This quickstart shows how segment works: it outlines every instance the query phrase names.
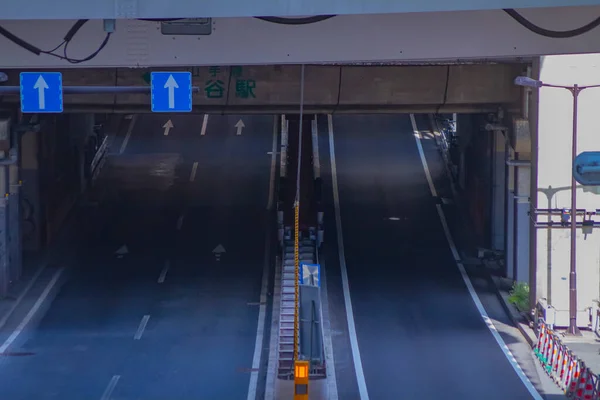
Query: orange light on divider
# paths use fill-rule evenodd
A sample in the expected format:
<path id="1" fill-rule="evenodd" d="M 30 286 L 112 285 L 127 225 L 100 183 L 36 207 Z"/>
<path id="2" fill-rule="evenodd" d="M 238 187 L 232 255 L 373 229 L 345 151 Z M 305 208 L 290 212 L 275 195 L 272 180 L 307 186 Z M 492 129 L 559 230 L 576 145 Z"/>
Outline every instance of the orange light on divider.
<path id="1" fill-rule="evenodd" d="M 296 363 L 295 368 L 295 378 L 300 379 L 305 379 L 308 375 L 308 366 L 306 362 L 305 362 L 300 361 Z"/>
<path id="2" fill-rule="evenodd" d="M 294 372 L 294 400 L 308 400 L 309 369 L 309 361 L 295 361 Z"/>

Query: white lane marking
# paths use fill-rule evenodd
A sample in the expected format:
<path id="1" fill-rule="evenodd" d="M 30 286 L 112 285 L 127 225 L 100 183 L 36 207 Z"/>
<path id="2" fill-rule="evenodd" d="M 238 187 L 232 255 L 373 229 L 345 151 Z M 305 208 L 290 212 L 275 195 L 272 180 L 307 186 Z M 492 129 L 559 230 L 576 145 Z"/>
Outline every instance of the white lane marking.
<path id="1" fill-rule="evenodd" d="M 198 161 L 194 162 L 192 168 L 189 180 L 191 182 L 193 182 L 195 178 L 197 171 L 198 165 Z"/>
<path id="2" fill-rule="evenodd" d="M 57 270 L 50 281 L 40 296 L 31 309 L 25 317 L 17 327 L 0 347 L 0 353 L 5 353 L 8 349 L 23 331 L 38 311 L 43 304 L 46 299 L 49 295 L 51 291 L 58 281 L 64 270 L 63 268 Z"/>
<path id="3" fill-rule="evenodd" d="M 255 400 L 257 392 L 258 378 L 261 361 L 264 337 L 266 313 L 267 293 L 269 274 L 270 257 L 269 257 L 271 246 L 270 229 L 267 229 L 265 240 L 264 258 L 260 297 L 260 302 L 254 351 L 252 365 L 252 370 L 249 383 L 247 400 Z M 276 332 L 272 332 L 274 335 Z"/>
<path id="4" fill-rule="evenodd" d="M 276 160 L 277 159 L 276 154 L 277 139 L 278 127 L 278 120 L 277 116 L 273 116 L 273 129 L 272 146 L 272 150 L 270 153 L 271 157 L 271 161 L 269 187 L 267 207 L 267 210 L 271 210 L 273 203 L 275 184 Z"/>
<path id="5" fill-rule="evenodd" d="M 170 261 L 166 259 L 165 264 L 160 274 L 158 279 L 158 283 L 164 283 L 166 278 L 166 276 L 170 267 Z"/>
<path id="6" fill-rule="evenodd" d="M 126 135 L 123 142 L 122 143 L 119 153 L 123 154 L 127 146 L 129 141 L 138 117 L 137 115 L 133 115 L 133 116 L 130 121 Z"/>
<path id="7" fill-rule="evenodd" d="M 144 315 L 141 320 L 137 331 L 134 337 L 134 340 L 140 340 L 148 323 L 150 316 L 151 315 Z"/>
<path id="8" fill-rule="evenodd" d="M 500 335 L 487 313 L 477 294 L 465 269 L 454 241 L 447 223 L 446 217 L 441 205 L 436 203 L 437 212 L 444 231 L 447 242 L 461 276 L 474 303 L 480 315 L 507 359 L 520 379 L 531 395 L 536 400 L 544 400 L 538 392 L 524 372 L 512 353 Z M 413 113 L 410 117 L 416 143 L 419 153 L 422 165 L 429 182 L 432 196 L 437 198 L 437 193 L 431 179 L 430 171 L 423 150 L 421 142 L 421 135 L 418 130 Z"/>
<path id="9" fill-rule="evenodd" d="M 42 264 L 35 273 L 27 285 L 18 297 L 15 302 L 4 316 L 0 321 L 0 329 L 5 325 L 7 321 L 19 305 L 30 290 L 46 267 L 46 265 Z"/>
<path id="10" fill-rule="evenodd" d="M 358 343 L 354 318 L 349 287 L 343 241 L 341 218 L 338 186 L 335 157 L 332 115 L 328 114 L 329 141 L 331 170 L 333 191 L 335 218 L 337 234 L 338 249 L 341 274 L 348 329 L 355 372 L 359 389 L 360 399 L 365 400 L 369 399 Z"/>
<path id="11" fill-rule="evenodd" d="M 177 230 L 181 230 L 182 227 L 185 214 L 183 212 L 178 219 L 177 222 Z"/>
<path id="12" fill-rule="evenodd" d="M 117 384 L 120 379 L 120 375 L 114 375 L 109 382 L 101 398 L 101 400 L 108 400 L 110 399 L 115 388 Z"/>
<path id="13" fill-rule="evenodd" d="M 415 119 L 414 114 L 410 114 L 410 118 L 414 133 L 415 137 L 417 140 L 417 146 L 420 158 L 423 164 L 426 177 L 429 187 L 433 197 L 437 197 L 437 191 L 433 182 L 422 147 L 419 140 L 420 136 L 419 131 L 415 128 L 417 128 Z"/>
<path id="14" fill-rule="evenodd" d="M 249 383 L 247 400 L 255 400 L 257 392 L 258 378 L 263 347 L 266 313 L 267 294 L 269 275 L 271 241 L 270 229 L 268 226 L 265 237 L 264 258 L 260 297 L 260 302 L 256 335 L 251 374 Z M 270 183 L 269 188 L 267 210 L 271 209 L 273 203 L 276 162 L 275 150 L 277 142 L 277 133 L 278 121 L 277 116 L 274 116 L 273 139 L 272 144 L 273 154 L 271 158 Z"/>
<path id="15" fill-rule="evenodd" d="M 206 133 L 207 126 L 209 115 L 210 114 L 204 114 L 202 126 L 201 131 L 201 136 L 204 136 Z"/>

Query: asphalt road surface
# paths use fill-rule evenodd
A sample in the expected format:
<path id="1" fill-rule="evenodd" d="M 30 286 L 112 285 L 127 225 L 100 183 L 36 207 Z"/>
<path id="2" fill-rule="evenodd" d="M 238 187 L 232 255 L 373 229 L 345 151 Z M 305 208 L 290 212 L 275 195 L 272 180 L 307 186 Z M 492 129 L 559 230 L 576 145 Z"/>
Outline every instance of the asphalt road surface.
<path id="1" fill-rule="evenodd" d="M 106 172 L 110 188 L 89 229 L 91 236 L 78 251 L 77 263 L 68 272 L 68 279 L 37 328 L 12 348 L 11 352 L 28 352 L 28 356 L 4 358 L 0 375 L 0 398 L 8 400 L 66 399 L 246 399 L 255 347 L 262 273 L 265 260 L 266 209 L 270 178 L 273 118 L 269 116 L 244 117 L 245 128 L 239 137 L 234 126 L 240 116 L 212 116 L 203 130 L 203 116 L 172 116 L 173 128 L 165 135 L 166 115 L 143 115 L 136 119 L 128 132 L 129 122 L 112 145 L 113 160 Z"/>
<path id="2" fill-rule="evenodd" d="M 436 208 L 437 200 L 431 194 L 417 148 L 409 116 L 342 116 L 333 118 L 334 143 L 345 260 L 362 373 L 355 374 L 356 357 L 348 332 L 339 244 L 336 237 L 332 191 L 332 160 L 330 156 L 329 129 L 326 116 L 320 119 L 319 126 L 322 171 L 327 195 L 326 242 L 323 261 L 327 275 L 332 337 L 339 399 L 358 399 L 361 387 L 367 391 L 370 399 L 474 399 L 499 400 L 532 398 L 498 345 L 478 312 L 460 275 L 449 247 Z M 434 181 L 444 181 L 439 162 L 431 161 Z M 434 140 L 422 140 L 427 151 L 435 153 Z M 505 337 L 508 343 L 523 341 L 517 337 Z"/>

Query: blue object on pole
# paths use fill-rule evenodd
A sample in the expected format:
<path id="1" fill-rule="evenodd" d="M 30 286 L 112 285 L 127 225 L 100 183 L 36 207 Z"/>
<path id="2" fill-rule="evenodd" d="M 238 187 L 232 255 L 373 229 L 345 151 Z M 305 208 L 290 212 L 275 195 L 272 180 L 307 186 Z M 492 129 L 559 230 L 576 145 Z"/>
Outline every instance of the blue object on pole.
<path id="1" fill-rule="evenodd" d="M 300 270 L 299 283 L 302 285 L 307 285 L 320 287 L 320 264 L 316 264 L 300 263 Z"/>
<path id="2" fill-rule="evenodd" d="M 587 186 L 591 186 L 600 185 L 600 152 L 596 151 L 587 151 L 579 154 L 574 161 L 573 166 L 573 175 L 576 181 L 582 185 Z"/>
<path id="3" fill-rule="evenodd" d="M 21 113 L 63 113 L 63 97 L 62 74 L 59 72 L 22 72 L 20 75 L 20 86 L 21 108 Z"/>
<path id="4" fill-rule="evenodd" d="M 152 112 L 192 112 L 192 81 L 191 72 L 180 72 L 151 72 L 151 108 Z"/>

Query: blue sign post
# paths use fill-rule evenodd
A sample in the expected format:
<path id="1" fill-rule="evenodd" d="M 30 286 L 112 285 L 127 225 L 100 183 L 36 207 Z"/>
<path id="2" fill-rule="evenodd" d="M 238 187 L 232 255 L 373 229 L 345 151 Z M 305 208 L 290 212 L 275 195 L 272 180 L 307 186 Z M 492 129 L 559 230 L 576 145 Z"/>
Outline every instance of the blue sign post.
<path id="1" fill-rule="evenodd" d="M 300 271 L 299 284 L 320 287 L 320 264 L 316 264 L 300 263 Z"/>
<path id="2" fill-rule="evenodd" d="M 20 75 L 20 86 L 21 108 L 22 113 L 63 113 L 63 98 L 62 75 L 60 72 L 22 72 Z"/>
<path id="3" fill-rule="evenodd" d="M 191 72 L 151 72 L 151 108 L 152 112 L 192 112 L 192 81 Z"/>

